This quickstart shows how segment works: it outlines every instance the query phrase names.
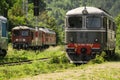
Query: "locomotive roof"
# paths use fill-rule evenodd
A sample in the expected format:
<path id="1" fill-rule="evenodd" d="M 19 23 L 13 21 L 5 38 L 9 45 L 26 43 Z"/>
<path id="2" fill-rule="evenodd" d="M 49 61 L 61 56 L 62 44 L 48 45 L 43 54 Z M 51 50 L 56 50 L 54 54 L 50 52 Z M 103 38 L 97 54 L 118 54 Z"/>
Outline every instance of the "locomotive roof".
<path id="1" fill-rule="evenodd" d="M 7 22 L 7 18 L 3 17 L 5 16 L 0 16 L 0 20 Z"/>
<path id="2" fill-rule="evenodd" d="M 110 15 L 103 10 L 95 7 L 79 7 L 74 9 L 73 9 L 67 12 L 66 14 L 67 16 L 74 15 L 83 15 L 83 10 L 87 10 L 88 14 L 96 14 L 105 15 L 109 16 Z"/>
<path id="3" fill-rule="evenodd" d="M 17 26 L 13 28 L 13 30 L 24 29 L 34 29 L 27 26 Z"/>
<path id="4" fill-rule="evenodd" d="M 55 32 L 47 28 L 39 28 L 39 30 L 44 31 L 42 32 L 48 33 L 55 34 Z"/>

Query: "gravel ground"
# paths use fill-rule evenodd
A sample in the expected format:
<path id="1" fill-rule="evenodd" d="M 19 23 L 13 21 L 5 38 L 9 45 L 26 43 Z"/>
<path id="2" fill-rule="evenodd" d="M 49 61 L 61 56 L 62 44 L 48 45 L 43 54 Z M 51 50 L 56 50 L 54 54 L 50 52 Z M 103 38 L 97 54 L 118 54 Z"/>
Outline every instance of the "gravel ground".
<path id="1" fill-rule="evenodd" d="M 120 80 L 120 62 L 105 62 L 107 63 L 98 64 L 86 65 L 75 67 L 75 68 L 57 71 L 53 73 L 41 74 L 36 76 L 30 77 L 19 79 L 17 80 Z"/>

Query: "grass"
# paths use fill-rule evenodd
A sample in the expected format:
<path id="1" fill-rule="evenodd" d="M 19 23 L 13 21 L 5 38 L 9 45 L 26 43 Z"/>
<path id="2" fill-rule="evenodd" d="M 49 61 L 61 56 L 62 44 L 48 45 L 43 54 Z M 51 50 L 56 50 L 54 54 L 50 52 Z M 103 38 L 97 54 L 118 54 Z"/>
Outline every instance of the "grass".
<path id="1" fill-rule="evenodd" d="M 13 50 L 11 47 L 11 45 L 9 45 L 9 48 L 7 56 L 4 59 L 0 60 L 0 63 L 5 62 L 14 62 L 24 60 L 33 60 L 35 61 L 31 64 L 27 64 L 12 66 L 0 66 L 0 80 L 16 80 L 16 79 L 28 76 L 34 76 L 39 74 L 48 73 L 53 73 L 59 71 L 57 72 L 64 71 L 66 69 L 72 68 L 76 66 L 74 65 L 69 63 L 68 59 L 66 58 L 63 46 L 61 46 L 51 47 L 41 52 L 40 51 L 36 51 L 36 52 L 31 50 L 27 51 L 23 50 L 17 51 L 19 50 Z M 99 80 L 99 77 L 101 77 L 101 79 L 115 80 L 114 74 L 115 76 L 116 74 L 116 78 L 120 77 L 118 75 L 119 70 L 113 67 L 109 69 L 109 68 L 104 69 L 100 68 L 95 69 L 91 71 L 89 71 L 90 69 L 95 68 L 96 63 L 99 63 L 98 66 L 101 63 L 105 62 L 104 56 L 104 52 L 101 56 L 96 56 L 96 57 L 92 62 L 92 64 L 83 65 L 79 67 L 82 70 L 87 72 L 82 73 L 77 79 L 73 77 L 74 79 L 72 80 L 76 79 L 76 80 L 80 78 L 80 80 L 91 80 L 91 79 L 95 80 Z M 45 62 L 40 61 L 36 61 L 36 59 L 42 58 L 46 58 L 48 57 L 53 57 L 48 61 L 43 61 Z M 119 56 L 120 51 L 120 50 L 116 50 L 116 52 Z M 118 56 L 117 56 L 118 59 L 120 57 Z M 91 66 L 89 69 L 88 66 Z M 106 72 L 104 71 L 105 69 L 106 71 Z M 88 73 L 87 71 L 88 69 Z M 94 75 L 96 76 L 93 76 Z"/>
<path id="2" fill-rule="evenodd" d="M 50 63 L 50 61 L 46 62 L 39 61 L 41 62 L 36 61 L 31 64 L 27 64 L 12 66 L 6 66 L 0 67 L 0 80 L 8 80 L 9 79 L 14 80 L 12 79 L 17 78 L 29 76 L 33 76 L 44 73 L 52 73 L 58 70 L 62 70 L 66 69 L 70 67 L 74 67 L 75 65 L 67 63 L 62 63 L 62 62 L 58 64 L 56 63 Z"/>
<path id="3" fill-rule="evenodd" d="M 97 64 L 95 63 L 100 64 L 104 62 L 113 61 L 120 61 L 120 50 L 118 49 L 117 48 L 114 54 L 110 56 L 106 55 L 105 51 L 104 53 L 103 51 L 100 55 L 96 55 L 95 59 L 92 59 L 89 63 L 95 64 Z"/>
<path id="4" fill-rule="evenodd" d="M 70 65 L 68 69 L 63 69 L 63 68 L 52 73 L 44 73 L 37 76 L 31 77 L 30 76 L 26 78 L 20 80 L 35 80 L 39 79 L 44 80 L 119 80 L 120 78 L 119 74 L 120 70 L 120 63 L 118 62 L 104 62 L 106 63 L 98 64 L 88 64 L 75 67 L 70 67 Z"/>
<path id="5" fill-rule="evenodd" d="M 106 62 L 106 63 L 91 65 L 89 65 L 83 69 L 84 71 L 84 72 L 80 78 L 78 79 L 81 80 L 119 80 L 120 78 L 119 74 L 120 70 L 119 66 L 120 68 L 120 63 L 119 62 L 115 62 L 109 63 Z"/>
<path id="6" fill-rule="evenodd" d="M 25 60 L 34 60 L 42 58 L 47 58 L 55 56 L 59 56 L 64 54 L 62 46 L 52 47 L 49 48 L 43 51 L 39 51 L 27 50 L 18 50 L 12 49 L 11 45 L 9 43 L 9 47 L 7 56 L 4 58 L 0 59 L 0 63 L 7 62 L 17 62 Z"/>
<path id="7" fill-rule="evenodd" d="M 68 67 L 72 67 L 74 66 L 73 64 L 69 64 L 69 63 L 66 57 L 65 58 L 65 54 L 63 50 L 64 50 L 63 46 L 61 46 L 51 47 L 41 52 L 39 51 L 35 51 L 37 52 L 30 50 L 31 51 L 20 50 L 20 51 L 12 49 L 10 44 L 9 47 L 9 48 L 7 56 L 3 59 L 0 60 L 0 63 L 7 62 L 15 62 L 25 60 L 33 60 L 35 61 L 31 64 L 25 64 L 13 66 L 0 66 L 0 80 L 12 80 L 16 78 L 28 76 L 32 76 L 44 73 L 54 72 L 60 69 L 60 70 L 70 68 Z M 48 61 L 43 61 L 45 62 L 40 61 L 36 61 L 36 59 L 42 58 L 46 58 L 48 57 L 53 57 Z M 58 62 L 56 61 L 58 58 Z"/>

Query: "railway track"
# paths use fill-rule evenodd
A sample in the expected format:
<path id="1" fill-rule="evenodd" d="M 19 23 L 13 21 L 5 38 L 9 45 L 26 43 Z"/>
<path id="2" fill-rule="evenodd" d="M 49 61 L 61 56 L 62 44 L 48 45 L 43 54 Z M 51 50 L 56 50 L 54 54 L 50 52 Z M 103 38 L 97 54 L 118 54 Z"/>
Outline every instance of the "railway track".
<path id="1" fill-rule="evenodd" d="M 30 64 L 34 62 L 35 61 L 46 61 L 52 58 L 50 57 L 48 58 L 43 58 L 32 60 L 25 60 L 13 62 L 10 62 L 0 63 L 0 66 L 7 66 L 5 65 L 10 66 L 19 65 L 26 64 Z"/>

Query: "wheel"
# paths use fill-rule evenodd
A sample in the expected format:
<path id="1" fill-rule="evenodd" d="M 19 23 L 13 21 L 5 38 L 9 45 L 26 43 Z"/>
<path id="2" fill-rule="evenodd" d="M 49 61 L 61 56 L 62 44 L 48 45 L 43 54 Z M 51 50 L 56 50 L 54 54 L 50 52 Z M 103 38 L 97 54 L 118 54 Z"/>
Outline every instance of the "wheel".
<path id="1" fill-rule="evenodd" d="M 6 50 L 0 50 L 0 57 L 5 57 L 7 53 Z"/>
<path id="2" fill-rule="evenodd" d="M 110 55 L 111 57 L 115 55 L 115 49 L 114 49 L 112 50 L 111 51 Z"/>
<path id="3" fill-rule="evenodd" d="M 109 57 L 107 58 L 114 56 L 115 52 L 115 49 L 111 50 L 107 50 L 105 51 L 106 53 L 106 57 Z"/>

